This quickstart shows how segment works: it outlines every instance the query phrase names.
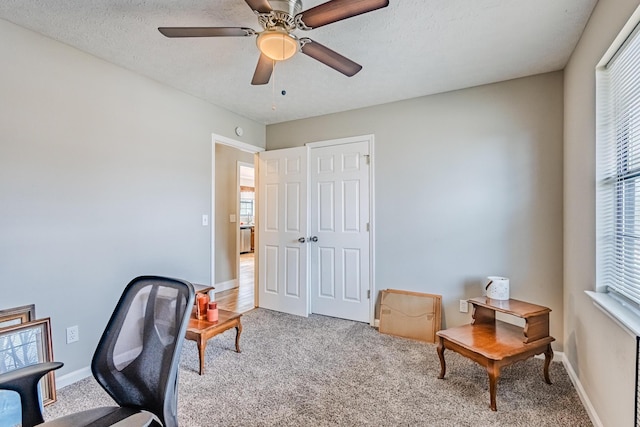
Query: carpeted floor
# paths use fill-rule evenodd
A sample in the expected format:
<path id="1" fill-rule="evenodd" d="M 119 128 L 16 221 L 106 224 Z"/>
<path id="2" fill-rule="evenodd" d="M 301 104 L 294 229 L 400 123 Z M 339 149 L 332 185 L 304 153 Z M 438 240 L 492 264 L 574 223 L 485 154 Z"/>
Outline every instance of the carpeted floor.
<path id="1" fill-rule="evenodd" d="M 498 412 L 489 410 L 488 377 L 482 367 L 450 351 L 446 351 L 447 373 L 445 381 L 437 379 L 440 368 L 435 345 L 381 334 L 366 324 L 315 315 L 305 318 L 259 309 L 244 314 L 240 355 L 234 351 L 235 329 L 211 339 L 207 347 L 205 375 L 198 375 L 197 347 L 193 341 L 186 341 L 183 348 L 179 382 L 179 419 L 181 427 L 238 426 L 587 426 L 592 425 L 561 363 L 551 363 L 550 375 L 554 385 L 547 385 L 542 378 L 543 360 L 532 359 L 504 368 L 498 383 L 497 400 Z M 45 418 L 50 419 L 87 408 L 111 404 L 110 399 L 91 377 L 59 390 L 58 401 L 46 408 Z"/>

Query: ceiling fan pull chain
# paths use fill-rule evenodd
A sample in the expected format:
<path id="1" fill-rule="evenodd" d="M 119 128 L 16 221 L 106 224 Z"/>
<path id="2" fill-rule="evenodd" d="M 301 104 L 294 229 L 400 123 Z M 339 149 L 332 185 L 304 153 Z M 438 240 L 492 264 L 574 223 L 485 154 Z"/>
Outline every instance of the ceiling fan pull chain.
<path id="1" fill-rule="evenodd" d="M 275 70 L 275 65 L 276 61 L 272 61 L 272 74 L 273 78 L 271 79 L 272 83 L 272 110 L 274 111 L 276 110 L 275 95 L 275 83 L 276 79 Z"/>

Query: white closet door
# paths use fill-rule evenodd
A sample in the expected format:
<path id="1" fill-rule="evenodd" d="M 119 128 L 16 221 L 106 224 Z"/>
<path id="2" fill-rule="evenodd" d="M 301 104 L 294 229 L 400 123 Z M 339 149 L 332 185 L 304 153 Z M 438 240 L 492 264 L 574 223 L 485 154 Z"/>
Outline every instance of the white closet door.
<path id="1" fill-rule="evenodd" d="M 309 312 L 308 283 L 308 244 L 299 240 L 308 237 L 308 219 L 307 215 L 308 197 L 307 190 L 308 182 L 307 175 L 308 153 L 307 146 L 288 149 L 261 152 L 259 156 L 258 231 L 258 286 L 259 306 L 265 308 L 297 315 L 307 316 Z"/>
<path id="2" fill-rule="evenodd" d="M 370 268 L 369 197 L 370 176 L 369 171 L 369 141 L 364 141 L 316 148 L 312 148 L 310 152 L 311 233 L 310 252 L 311 309 L 313 313 L 365 322 L 370 322 Z"/>

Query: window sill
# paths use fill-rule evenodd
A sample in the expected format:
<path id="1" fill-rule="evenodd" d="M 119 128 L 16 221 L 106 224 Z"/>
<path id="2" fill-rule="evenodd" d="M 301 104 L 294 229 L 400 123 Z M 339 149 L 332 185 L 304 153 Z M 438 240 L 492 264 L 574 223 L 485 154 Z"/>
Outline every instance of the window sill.
<path id="1" fill-rule="evenodd" d="M 612 296 L 608 293 L 604 292 L 584 291 L 593 301 L 594 305 L 602 311 L 616 323 L 631 335 L 635 337 L 640 335 L 640 314 L 637 309 L 633 308 L 617 298 Z"/>

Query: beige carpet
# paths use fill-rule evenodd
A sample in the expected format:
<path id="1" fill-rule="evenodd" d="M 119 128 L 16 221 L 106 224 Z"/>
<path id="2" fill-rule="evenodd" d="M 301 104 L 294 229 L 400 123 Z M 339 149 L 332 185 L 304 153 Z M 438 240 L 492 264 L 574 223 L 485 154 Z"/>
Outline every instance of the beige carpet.
<path id="1" fill-rule="evenodd" d="M 542 377 L 543 360 L 530 359 L 503 369 L 497 392 L 498 413 L 489 409 L 488 381 L 486 371 L 478 365 L 447 350 L 447 376 L 445 380 L 436 379 L 440 369 L 435 345 L 384 335 L 365 324 L 315 315 L 304 318 L 258 309 L 244 315 L 240 355 L 234 352 L 235 331 L 231 330 L 212 339 L 207 346 L 205 376 L 198 375 L 197 349 L 194 342 L 186 341 L 183 348 L 179 384 L 179 420 L 182 427 L 215 426 L 559 426 L 588 426 L 592 425 L 561 363 L 551 363 L 550 374 L 553 384 L 547 386 Z M 86 379 L 58 391 L 58 402 L 46 408 L 46 420 L 86 408 L 110 404 L 110 399 L 92 379 Z"/>

